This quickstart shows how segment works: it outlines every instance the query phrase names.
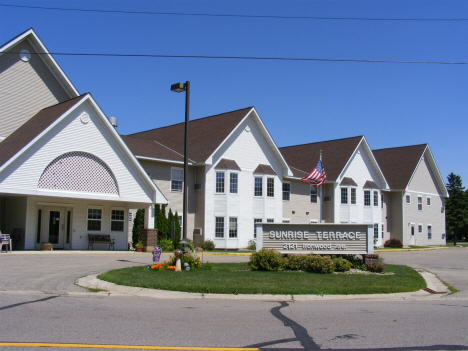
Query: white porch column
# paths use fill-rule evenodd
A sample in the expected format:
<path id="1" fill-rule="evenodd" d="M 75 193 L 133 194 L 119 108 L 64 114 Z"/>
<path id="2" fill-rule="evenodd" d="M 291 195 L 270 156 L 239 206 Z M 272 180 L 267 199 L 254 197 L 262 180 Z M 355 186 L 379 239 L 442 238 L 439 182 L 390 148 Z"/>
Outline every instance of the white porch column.
<path id="1" fill-rule="evenodd" d="M 152 205 L 145 209 L 144 226 L 144 228 L 147 229 L 154 229 L 154 221 L 155 213 L 153 205 Z"/>

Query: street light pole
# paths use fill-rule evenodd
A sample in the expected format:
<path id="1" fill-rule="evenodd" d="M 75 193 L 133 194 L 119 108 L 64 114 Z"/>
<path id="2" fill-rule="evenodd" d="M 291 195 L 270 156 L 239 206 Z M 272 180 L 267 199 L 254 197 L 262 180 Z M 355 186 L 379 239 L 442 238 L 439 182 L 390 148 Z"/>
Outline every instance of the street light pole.
<path id="1" fill-rule="evenodd" d="M 187 199 L 188 195 L 187 177 L 188 169 L 188 155 L 187 157 L 188 139 L 189 110 L 190 94 L 190 80 L 185 83 L 178 83 L 171 85 L 171 91 L 180 92 L 186 91 L 185 116 L 185 126 L 184 149 L 184 167 L 183 190 L 183 219 L 182 240 L 181 242 L 182 246 L 182 250 L 185 254 L 186 250 L 187 231 L 188 209 L 188 203 Z"/>

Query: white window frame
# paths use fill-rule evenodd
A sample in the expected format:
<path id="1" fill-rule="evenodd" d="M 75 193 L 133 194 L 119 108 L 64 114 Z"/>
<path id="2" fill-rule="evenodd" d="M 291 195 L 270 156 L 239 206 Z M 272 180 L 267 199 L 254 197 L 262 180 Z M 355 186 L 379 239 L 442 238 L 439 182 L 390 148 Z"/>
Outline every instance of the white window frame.
<path id="1" fill-rule="evenodd" d="M 215 219 L 215 239 L 223 239 L 225 234 L 225 218 L 223 217 L 216 216 Z M 218 224 L 218 219 L 222 219 L 222 227 L 219 227 Z M 221 233 L 221 236 L 218 236 L 218 229 L 222 229 Z"/>
<path id="2" fill-rule="evenodd" d="M 422 211 L 423 209 L 422 196 L 418 196 L 418 211 Z"/>
<path id="3" fill-rule="evenodd" d="M 373 205 L 374 207 L 378 207 L 379 205 L 379 195 L 378 191 L 374 190 L 373 193 Z"/>
<path id="4" fill-rule="evenodd" d="M 253 219 L 254 221 L 254 238 L 256 238 L 256 224 L 259 223 L 263 222 L 263 219 L 261 218 L 255 218 Z"/>
<path id="5" fill-rule="evenodd" d="M 385 228 L 384 224 L 381 224 L 381 238 L 384 239 Z"/>
<path id="6" fill-rule="evenodd" d="M 374 239 L 378 239 L 379 237 L 379 226 L 376 222 L 376 224 L 374 224 Z"/>
<path id="7" fill-rule="evenodd" d="M 432 240 L 432 224 L 428 224 L 427 226 L 427 230 L 428 240 Z"/>
<path id="8" fill-rule="evenodd" d="M 184 170 L 183 168 L 173 167 L 171 167 L 171 192 L 176 192 L 181 193 L 183 192 L 184 184 L 183 185 L 184 173 L 183 175 Z M 182 179 L 176 179 L 176 177 L 174 177 L 173 171 L 181 171 L 182 173 Z M 178 187 L 179 189 L 178 185 L 176 189 L 174 186 L 175 182 L 177 182 L 177 185 L 180 181 L 181 186 L 179 191 Z"/>
<path id="9" fill-rule="evenodd" d="M 102 232 L 102 227 L 103 211 L 103 207 L 101 206 L 88 206 L 87 209 L 87 216 L 86 227 L 88 232 Z M 89 210 L 99 210 L 100 212 L 100 218 L 98 219 L 93 218 L 89 218 Z M 100 226 L 99 230 L 93 229 L 89 229 L 89 223 L 90 219 L 92 221 L 99 221 L 100 223 L 99 228 Z"/>
<path id="10" fill-rule="evenodd" d="M 215 174 L 215 194 L 225 194 L 226 184 L 226 179 L 225 172 L 223 171 L 216 171 Z M 218 189 L 218 180 L 221 179 L 222 179 L 222 189 Z M 218 175 L 222 175 L 222 177 L 218 179 Z"/>
<path id="11" fill-rule="evenodd" d="M 318 203 L 318 187 L 313 187 L 311 184 L 310 187 L 310 202 L 313 203 Z"/>
<path id="12" fill-rule="evenodd" d="M 291 201 L 291 183 L 289 182 L 283 182 L 282 188 L 283 190 L 282 200 L 285 201 Z M 285 190 L 285 186 L 287 185 L 290 188 L 287 190 Z M 287 199 L 285 199 L 285 194 L 287 194 Z"/>
<path id="13" fill-rule="evenodd" d="M 364 190 L 364 206 L 366 207 L 370 207 L 371 205 L 371 190 Z M 369 202 L 370 203 L 366 204 L 366 194 L 368 194 L 368 198 Z"/>
<path id="14" fill-rule="evenodd" d="M 423 227 L 422 223 L 418 223 L 418 234 L 422 234 L 423 232 Z"/>
<path id="15" fill-rule="evenodd" d="M 110 222 L 109 220 L 110 230 L 112 232 L 116 232 L 120 233 L 121 232 L 125 232 L 125 208 L 117 207 L 111 207 L 110 216 Z M 112 212 L 115 211 L 119 211 L 123 212 L 123 218 L 122 220 L 112 219 Z M 122 224 L 122 230 L 113 230 L 112 227 L 112 223 L 115 222 L 121 222 Z"/>
<path id="16" fill-rule="evenodd" d="M 341 197 L 340 195 L 340 200 L 342 205 L 347 205 L 348 203 L 348 187 L 341 187 L 340 189 Z"/>
<path id="17" fill-rule="evenodd" d="M 238 218 L 236 217 L 229 217 L 229 239 L 237 239 L 238 237 Z M 231 228 L 234 224 L 235 228 Z M 230 232 L 233 231 L 232 233 Z"/>
<path id="18" fill-rule="evenodd" d="M 405 203 L 407 204 L 411 204 L 411 195 L 407 194 L 406 193 L 406 198 Z"/>
<path id="19" fill-rule="evenodd" d="M 266 188 L 266 194 L 268 198 L 274 198 L 275 196 L 275 178 L 273 177 L 267 177 Z M 270 182 L 272 182 L 272 187 L 270 187 Z M 270 191 L 272 191 L 271 195 L 270 192 Z"/>
<path id="20" fill-rule="evenodd" d="M 356 205 L 357 203 L 357 188 L 355 187 L 350 187 L 350 204 L 352 205 Z M 353 200 L 353 198 L 354 199 L 354 203 Z M 354 198 L 353 197 L 354 194 Z"/>
<path id="21" fill-rule="evenodd" d="M 268 219 L 267 218 L 267 223 L 274 223 L 274 219 L 270 219 L 272 218 Z"/>
<path id="22" fill-rule="evenodd" d="M 426 202 L 427 206 L 431 206 L 431 197 L 428 196 L 426 199 Z"/>
<path id="23" fill-rule="evenodd" d="M 261 176 L 254 176 L 254 197 L 263 197 L 263 177 Z M 260 181 L 260 188 L 259 190 L 260 194 L 257 194 L 257 179 L 261 180 Z"/>
<path id="24" fill-rule="evenodd" d="M 230 172 L 229 175 L 229 193 L 232 194 L 238 194 L 239 190 L 239 173 L 237 172 Z M 235 192 L 231 191 L 234 189 L 232 189 L 233 181 L 232 177 L 234 174 L 236 179 L 235 186 Z"/>

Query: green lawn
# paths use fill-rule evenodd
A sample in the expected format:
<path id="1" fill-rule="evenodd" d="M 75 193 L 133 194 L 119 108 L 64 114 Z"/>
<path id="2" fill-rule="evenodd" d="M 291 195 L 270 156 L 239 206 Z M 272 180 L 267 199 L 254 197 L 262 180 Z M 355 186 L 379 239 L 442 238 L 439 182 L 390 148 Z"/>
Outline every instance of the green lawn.
<path id="1" fill-rule="evenodd" d="M 394 272 L 394 275 L 335 274 L 316 274 L 290 271 L 270 272 L 250 271 L 247 263 L 218 263 L 213 265 L 213 271 L 203 271 L 177 272 L 165 270 L 158 271 L 148 270 L 147 266 L 126 268 L 110 271 L 98 276 L 99 279 L 122 285 L 155 289 L 204 293 L 255 294 L 285 294 L 289 295 L 308 294 L 324 295 L 339 294 L 361 294 L 390 293 L 416 291 L 426 287 L 425 281 L 416 271 L 409 267 L 397 265 L 386 265 L 386 272 Z"/>

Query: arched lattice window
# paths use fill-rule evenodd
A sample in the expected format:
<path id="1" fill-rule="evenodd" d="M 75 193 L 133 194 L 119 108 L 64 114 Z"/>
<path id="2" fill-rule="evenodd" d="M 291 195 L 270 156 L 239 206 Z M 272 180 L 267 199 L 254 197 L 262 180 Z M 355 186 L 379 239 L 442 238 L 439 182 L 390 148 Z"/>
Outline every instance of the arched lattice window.
<path id="1" fill-rule="evenodd" d="M 38 188 L 42 189 L 61 190 L 84 192 L 112 194 L 118 194 L 118 186 L 115 178 L 109 167 L 100 159 L 92 154 L 77 151 L 64 154 L 56 158 L 46 167 L 41 176 L 38 183 Z"/>

